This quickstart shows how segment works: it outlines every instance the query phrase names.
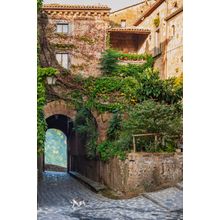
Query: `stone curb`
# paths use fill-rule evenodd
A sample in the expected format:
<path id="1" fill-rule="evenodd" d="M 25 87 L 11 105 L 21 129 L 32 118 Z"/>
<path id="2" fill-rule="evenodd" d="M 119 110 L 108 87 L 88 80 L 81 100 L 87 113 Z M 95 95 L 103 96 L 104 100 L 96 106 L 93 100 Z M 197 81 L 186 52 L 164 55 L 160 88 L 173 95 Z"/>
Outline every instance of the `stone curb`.
<path id="1" fill-rule="evenodd" d="M 178 188 L 178 189 L 183 191 L 183 183 L 178 183 L 178 185 L 177 183 L 175 187 Z"/>
<path id="2" fill-rule="evenodd" d="M 97 182 L 93 181 L 89 179 L 84 176 L 83 176 L 77 172 L 70 171 L 69 174 L 80 181 L 84 183 L 88 186 L 94 191 L 97 193 L 100 191 L 104 190 L 105 189 L 107 188 L 103 185 Z"/>

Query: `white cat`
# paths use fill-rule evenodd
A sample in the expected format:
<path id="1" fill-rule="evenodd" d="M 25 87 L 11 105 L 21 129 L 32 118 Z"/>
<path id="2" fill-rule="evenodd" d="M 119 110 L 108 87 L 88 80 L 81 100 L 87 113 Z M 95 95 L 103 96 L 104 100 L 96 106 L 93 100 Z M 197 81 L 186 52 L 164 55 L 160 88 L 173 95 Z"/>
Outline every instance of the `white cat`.
<path id="1" fill-rule="evenodd" d="M 72 208 L 76 207 L 80 207 L 84 205 L 85 207 L 85 204 L 86 206 L 85 201 L 77 199 L 72 199 L 72 201 L 70 203 L 72 204 Z"/>

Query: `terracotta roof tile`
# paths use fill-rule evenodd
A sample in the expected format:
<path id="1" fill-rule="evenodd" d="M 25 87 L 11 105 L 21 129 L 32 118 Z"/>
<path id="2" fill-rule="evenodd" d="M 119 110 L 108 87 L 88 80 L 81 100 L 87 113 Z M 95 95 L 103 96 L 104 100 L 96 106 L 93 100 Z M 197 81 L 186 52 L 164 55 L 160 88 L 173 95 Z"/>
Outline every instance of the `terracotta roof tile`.
<path id="1" fill-rule="evenodd" d="M 44 4 L 43 7 L 43 9 L 48 10 L 54 10 L 52 9 L 57 10 L 108 10 L 112 9 L 110 8 L 106 5 L 75 5 L 59 4 Z"/>
<path id="2" fill-rule="evenodd" d="M 142 28 L 138 27 L 132 27 L 120 28 L 116 27 L 118 28 L 111 28 L 107 31 L 112 32 L 117 32 L 132 33 L 138 33 L 147 34 L 151 32 L 147 29 Z"/>

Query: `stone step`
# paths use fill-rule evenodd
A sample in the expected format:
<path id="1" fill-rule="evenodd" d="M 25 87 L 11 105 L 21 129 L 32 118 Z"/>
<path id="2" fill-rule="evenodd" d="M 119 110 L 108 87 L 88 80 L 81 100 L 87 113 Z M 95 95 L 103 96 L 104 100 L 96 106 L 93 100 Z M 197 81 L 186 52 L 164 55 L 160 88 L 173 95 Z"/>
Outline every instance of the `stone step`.
<path id="1" fill-rule="evenodd" d="M 172 187 L 167 189 L 155 192 L 147 193 L 147 192 L 142 194 L 144 197 L 150 200 L 160 206 L 170 211 L 175 211 L 184 209 L 183 208 L 183 192 L 175 187 Z"/>
<path id="2" fill-rule="evenodd" d="M 99 183 L 87 178 L 87 177 L 84 176 L 79 173 L 74 171 L 70 171 L 69 174 L 77 179 L 81 181 L 90 187 L 90 188 L 96 192 L 98 192 L 102 190 L 106 189 L 106 188 L 103 184 Z"/>

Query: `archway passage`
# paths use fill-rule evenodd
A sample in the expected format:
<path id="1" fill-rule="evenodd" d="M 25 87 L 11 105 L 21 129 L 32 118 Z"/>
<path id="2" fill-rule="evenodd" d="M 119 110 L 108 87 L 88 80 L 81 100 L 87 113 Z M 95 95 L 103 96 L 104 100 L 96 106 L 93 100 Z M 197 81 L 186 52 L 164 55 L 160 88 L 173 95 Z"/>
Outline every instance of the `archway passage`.
<path id="1" fill-rule="evenodd" d="M 54 114 L 47 118 L 46 119 L 48 129 L 46 139 L 45 145 L 44 162 L 44 170 L 48 170 L 46 169 L 52 170 L 49 168 L 55 168 L 55 172 L 56 171 L 69 171 L 70 169 L 69 157 L 69 153 L 73 143 L 71 141 L 74 136 L 73 126 L 73 122 L 72 119 L 65 115 L 58 114 Z M 57 160 L 58 164 L 51 164 L 53 165 L 57 165 L 56 167 L 52 166 L 48 167 L 48 162 L 55 161 Z M 64 168 L 63 170 L 56 170 L 57 167 L 60 166 Z M 52 145 L 48 148 L 47 144 Z M 48 141 L 47 137 L 50 136 Z M 58 135 L 61 138 L 57 138 Z M 51 133 L 51 131 L 55 131 Z"/>
<path id="2" fill-rule="evenodd" d="M 47 129 L 57 129 L 61 131 L 66 135 L 67 143 L 67 172 L 70 173 L 76 172 L 88 178 L 98 182 L 102 179 L 101 174 L 100 162 L 97 155 L 96 149 L 92 146 L 93 142 L 89 138 L 93 137 L 97 138 L 97 142 L 104 141 L 107 134 L 108 122 L 112 115 L 106 114 L 100 114 L 96 111 L 91 111 L 87 109 L 81 109 L 77 112 L 75 107 L 70 103 L 68 103 L 63 100 L 58 100 L 47 103 L 44 107 L 44 116 L 47 123 Z M 45 169 L 45 158 L 43 154 L 38 157 L 38 169 L 41 174 Z M 83 129 L 89 125 L 91 121 L 94 125 L 92 129 L 89 129 L 82 133 Z M 96 132 L 91 134 L 91 130 Z M 86 114 L 84 114 L 84 110 L 86 110 Z M 82 120 L 78 119 L 82 116 Z"/>
<path id="3" fill-rule="evenodd" d="M 45 159 L 45 170 L 54 171 L 60 171 L 65 172 L 67 169 L 67 138 L 65 134 L 60 130 L 56 129 L 48 129 L 46 133 L 45 148 L 45 155 L 44 153 Z"/>

